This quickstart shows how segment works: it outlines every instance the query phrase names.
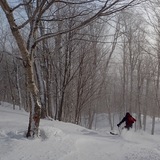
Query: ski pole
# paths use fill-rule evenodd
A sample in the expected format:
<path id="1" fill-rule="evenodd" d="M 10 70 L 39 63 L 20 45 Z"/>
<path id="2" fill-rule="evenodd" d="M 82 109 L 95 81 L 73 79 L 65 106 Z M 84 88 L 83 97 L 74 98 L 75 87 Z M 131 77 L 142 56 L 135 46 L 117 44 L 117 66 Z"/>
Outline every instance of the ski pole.
<path id="1" fill-rule="evenodd" d="M 121 132 L 119 126 L 118 128 L 120 136 L 121 134 Z"/>

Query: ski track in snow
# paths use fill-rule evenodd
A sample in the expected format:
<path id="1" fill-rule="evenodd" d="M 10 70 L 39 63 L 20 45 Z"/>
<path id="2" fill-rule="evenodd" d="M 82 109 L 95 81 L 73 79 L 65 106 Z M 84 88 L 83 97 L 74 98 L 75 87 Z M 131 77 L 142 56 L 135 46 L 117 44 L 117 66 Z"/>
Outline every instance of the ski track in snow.
<path id="1" fill-rule="evenodd" d="M 25 112 L 21 113 L 21 111 L 11 111 L 7 109 L 0 107 L 0 160 L 160 160 L 160 136 L 158 135 L 152 136 L 146 133 L 143 133 L 131 131 L 128 132 L 124 130 L 121 135 L 110 135 L 109 132 L 107 133 L 90 130 L 70 123 L 66 123 L 54 121 L 42 120 L 40 128 L 41 134 L 41 138 L 31 139 L 26 139 L 24 136 L 24 132 L 27 127 L 28 123 L 28 116 Z"/>

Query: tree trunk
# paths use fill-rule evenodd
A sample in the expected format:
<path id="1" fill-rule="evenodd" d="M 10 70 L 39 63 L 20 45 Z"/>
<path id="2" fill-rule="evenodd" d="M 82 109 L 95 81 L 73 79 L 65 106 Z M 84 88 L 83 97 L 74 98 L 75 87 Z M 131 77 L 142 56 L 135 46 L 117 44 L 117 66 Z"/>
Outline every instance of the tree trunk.
<path id="1" fill-rule="evenodd" d="M 138 61 L 137 74 L 137 111 L 138 121 L 138 125 L 139 129 L 142 129 L 141 114 L 141 91 L 142 83 L 141 70 L 140 72 L 141 68 L 141 60 Z"/>
<path id="2" fill-rule="evenodd" d="M 15 110 L 15 99 L 13 91 L 12 83 L 9 71 L 9 67 L 7 61 L 6 63 L 7 73 L 9 85 L 10 93 L 11 98 L 13 106 L 13 110 Z"/>
<path id="3" fill-rule="evenodd" d="M 25 68 L 24 67 L 27 77 L 28 88 L 30 92 L 33 99 L 34 105 L 31 110 L 32 112 L 30 115 L 30 119 L 29 124 L 30 126 L 27 133 L 27 137 L 32 136 L 38 136 L 39 134 L 39 125 L 41 113 L 41 105 L 39 102 L 38 95 L 38 91 L 37 87 L 35 83 L 33 62 L 33 58 L 27 49 L 26 43 L 21 34 L 14 19 L 12 10 L 9 6 L 6 0 L 2 1 L 1 0 L 0 4 L 3 10 L 6 15 L 8 22 L 10 26 L 11 31 L 15 39 L 21 54 Z"/>
<path id="4" fill-rule="evenodd" d="M 146 82 L 146 87 L 145 100 L 145 105 L 143 109 L 143 116 L 144 114 L 143 119 L 143 129 L 145 132 L 146 128 L 146 122 L 147 116 L 148 104 L 149 100 L 148 102 L 149 94 L 149 77 L 147 77 Z"/>
<path id="5" fill-rule="evenodd" d="M 42 107 L 41 114 L 41 118 L 45 118 L 46 116 L 46 107 L 44 93 L 45 93 L 44 88 L 45 88 L 44 85 L 42 74 L 42 70 L 40 64 L 41 63 L 36 60 L 34 64 L 35 68 L 36 74 L 38 84 L 40 99 Z"/>
<path id="6" fill-rule="evenodd" d="M 19 67 L 17 62 L 16 64 L 17 60 L 15 63 L 15 60 L 13 61 L 15 66 L 16 66 L 16 86 L 18 93 L 19 109 L 20 111 L 22 108 L 22 98 L 20 86 L 20 82 L 19 78 L 20 80 L 19 75 Z"/>

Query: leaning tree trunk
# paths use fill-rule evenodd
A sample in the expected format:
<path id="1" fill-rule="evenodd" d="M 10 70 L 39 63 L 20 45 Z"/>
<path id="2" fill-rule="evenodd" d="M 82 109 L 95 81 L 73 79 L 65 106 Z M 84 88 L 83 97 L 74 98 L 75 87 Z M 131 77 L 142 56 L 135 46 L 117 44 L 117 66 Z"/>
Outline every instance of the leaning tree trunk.
<path id="1" fill-rule="evenodd" d="M 4 1 L 0 1 L 0 5 L 2 8 L 5 14 L 7 19 L 10 26 L 11 31 L 15 39 L 21 54 L 25 67 L 25 71 L 27 78 L 27 83 L 29 91 L 31 94 L 31 98 L 32 96 L 34 106 L 32 106 L 30 117 L 29 125 L 27 135 L 26 135 L 27 137 L 34 136 L 38 136 L 39 132 L 39 125 L 41 113 L 41 106 L 39 102 L 38 95 L 38 90 L 35 83 L 33 61 L 32 57 L 27 49 L 27 47 L 25 41 L 22 36 L 19 29 L 16 24 L 14 19 L 12 10 L 9 6 L 6 0 L 2 0 Z"/>

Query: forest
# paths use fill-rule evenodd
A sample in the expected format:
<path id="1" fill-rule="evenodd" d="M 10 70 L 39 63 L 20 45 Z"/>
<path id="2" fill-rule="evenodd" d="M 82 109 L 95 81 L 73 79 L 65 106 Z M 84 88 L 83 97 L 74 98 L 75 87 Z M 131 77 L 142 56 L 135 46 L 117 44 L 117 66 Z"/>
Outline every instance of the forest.
<path id="1" fill-rule="evenodd" d="M 160 111 L 160 13 L 160 0 L 58 0 L 1 0 L 0 5 L 0 101 L 13 104 L 13 110 L 17 104 L 20 109 L 24 109 L 30 113 L 27 137 L 34 136 L 39 134 L 39 126 L 41 118 L 53 119 L 65 122 L 69 122 L 80 125 L 85 123 L 85 127 L 92 129 L 92 123 L 95 115 L 99 113 L 108 113 L 111 130 L 116 125 L 114 121 L 114 116 L 118 114 L 120 118 L 128 111 L 134 114 L 137 120 L 136 126 L 136 130 L 141 129 L 146 130 L 146 116 L 152 117 L 152 123 L 151 134 L 154 134 L 155 124 L 155 118 L 159 117 Z"/>

